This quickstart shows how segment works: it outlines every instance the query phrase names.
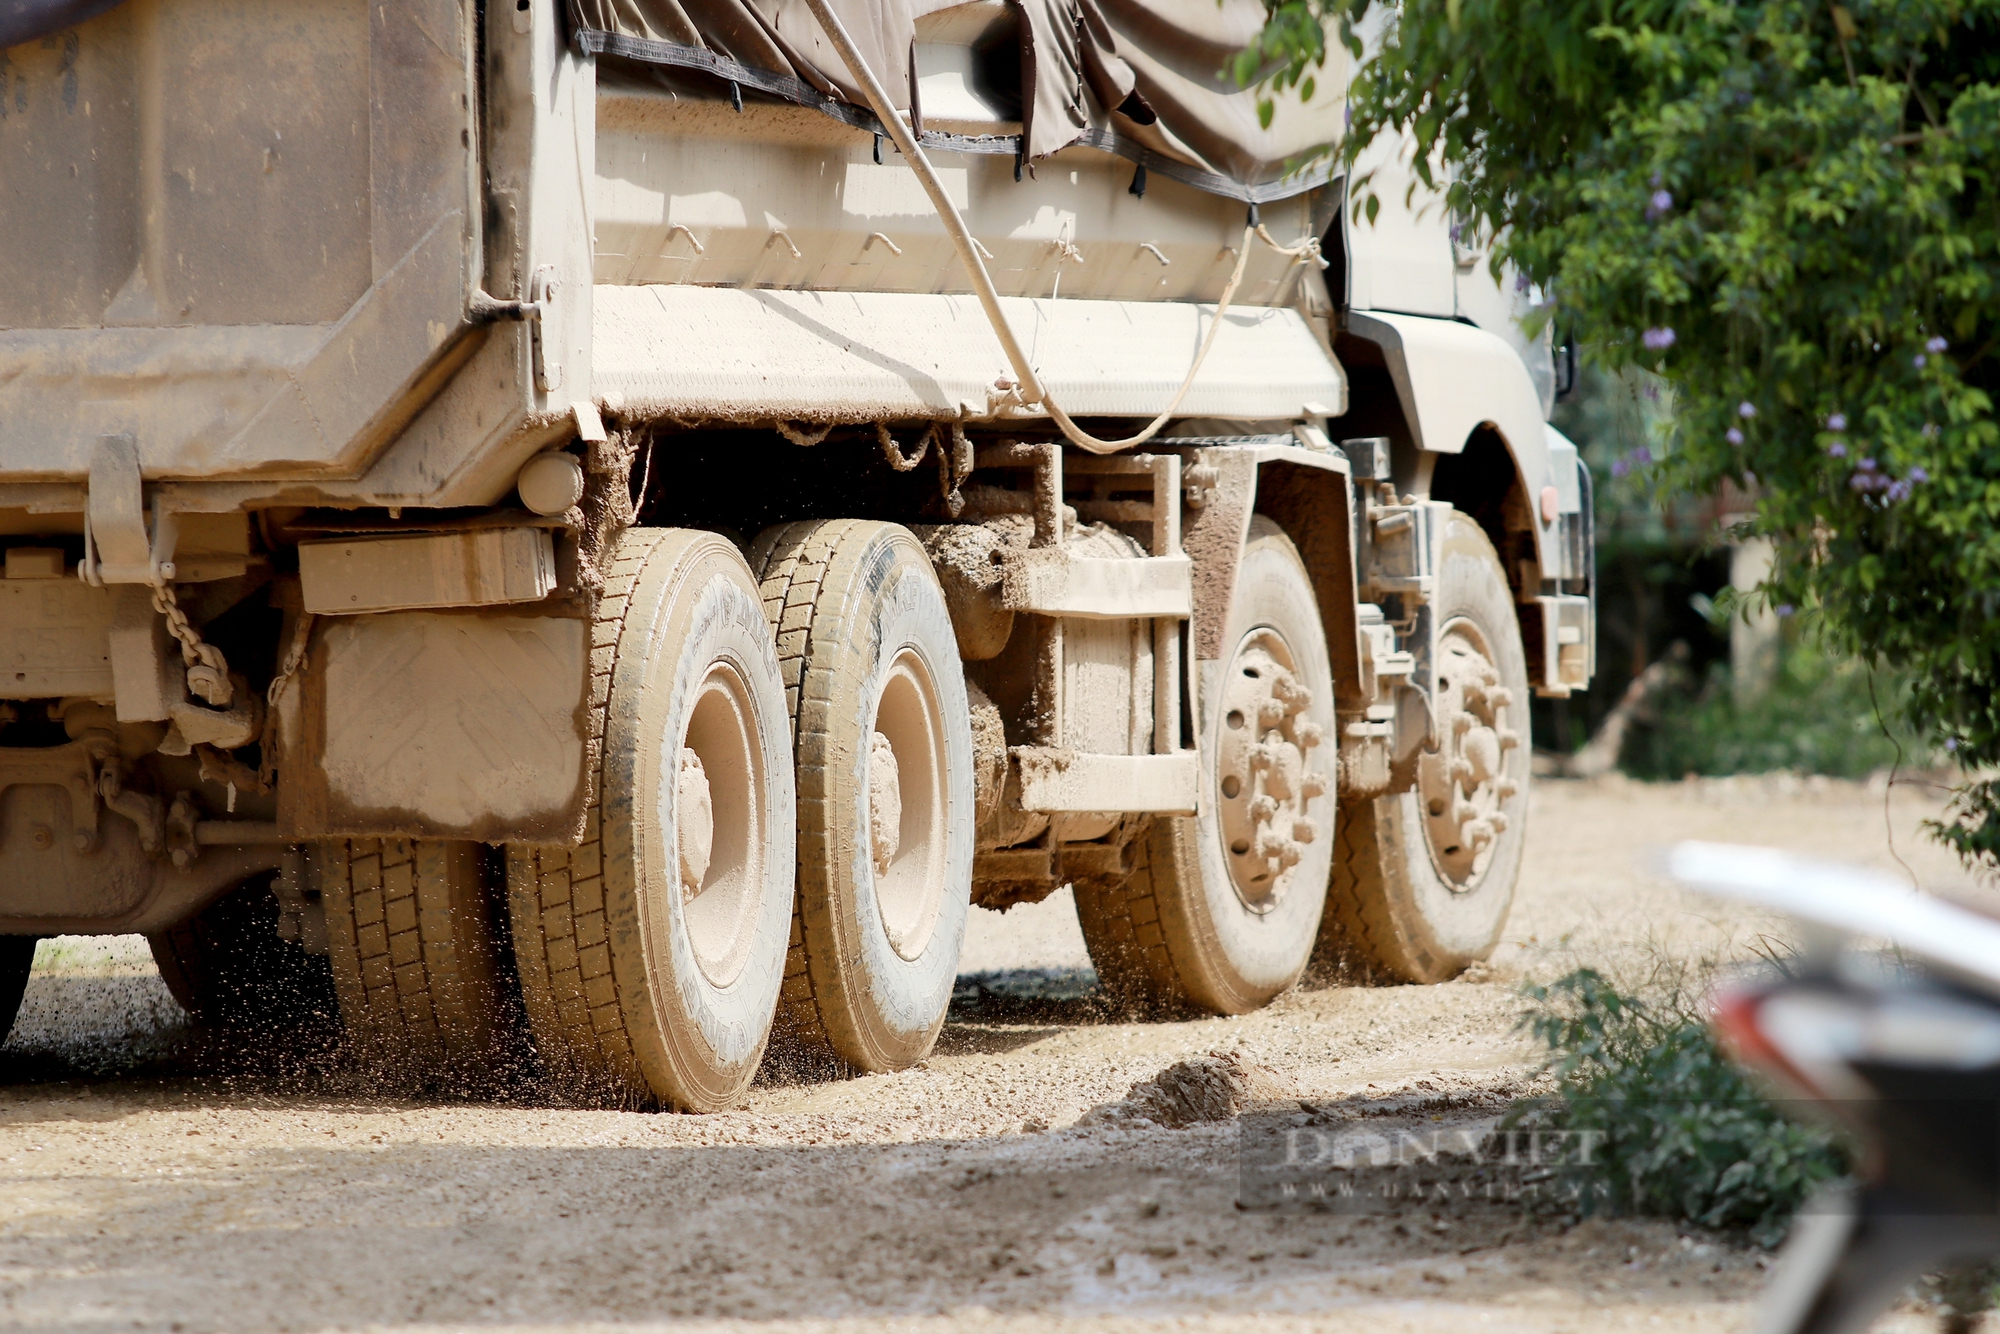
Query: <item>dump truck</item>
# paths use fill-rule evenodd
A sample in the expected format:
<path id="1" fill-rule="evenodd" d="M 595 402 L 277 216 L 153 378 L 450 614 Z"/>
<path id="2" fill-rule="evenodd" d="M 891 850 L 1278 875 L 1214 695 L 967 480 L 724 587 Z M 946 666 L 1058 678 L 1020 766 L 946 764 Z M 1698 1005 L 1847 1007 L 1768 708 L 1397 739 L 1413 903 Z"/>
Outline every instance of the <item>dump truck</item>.
<path id="1" fill-rule="evenodd" d="M 1246 1013 L 1295 984 L 1316 956 L 1364 976 L 1435 983 L 1494 948 L 1522 861 L 1532 697 L 1582 690 L 1592 674 L 1594 600 L 1589 472 L 1547 420 L 1564 371 L 1527 288 L 1421 184 L 1396 142 L 1338 154 L 1349 62 L 1337 46 L 1312 96 L 1260 121 L 1253 96 L 1218 72 L 1264 21 L 1258 0 L 124 0 L 15 0 L 0 31 L 0 998 L 10 1022 L 40 936 L 143 933 L 171 990 L 198 1020 L 287 1031 L 328 1010 L 361 1057 L 424 1075 L 525 1067 L 586 1101 L 699 1110 L 733 1105 L 775 1041 L 871 1072 L 905 1069 L 929 1053 L 947 1014 L 968 917 L 1070 889 L 1103 987 L 1139 1009 Z M 1346 207 L 1363 170 L 1382 204 L 1372 219 Z"/>

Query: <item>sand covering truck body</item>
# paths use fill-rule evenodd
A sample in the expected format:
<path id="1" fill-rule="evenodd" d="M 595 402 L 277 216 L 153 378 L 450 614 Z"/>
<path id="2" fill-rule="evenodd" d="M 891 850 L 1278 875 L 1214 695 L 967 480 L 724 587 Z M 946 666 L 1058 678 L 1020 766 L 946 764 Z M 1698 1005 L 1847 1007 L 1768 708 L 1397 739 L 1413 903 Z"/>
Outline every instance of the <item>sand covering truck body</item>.
<path id="1" fill-rule="evenodd" d="M 1556 370 L 1522 292 L 1410 180 L 1393 144 L 1370 148 L 1385 209 L 1373 226 L 1349 218 L 1341 178 L 1287 164 L 1340 133 L 1344 65 L 1261 129 L 1251 98 L 1215 73 L 1263 20 L 1249 1 L 574 0 L 29 3 L 0 27 L 0 698 L 0 937 L 15 998 L 36 936 L 144 932 L 177 996 L 206 1022 L 285 1021 L 335 1007 L 357 1046 L 428 1071 L 489 1069 L 518 1054 L 587 1097 L 703 1109 L 734 1101 L 777 1034 L 874 1071 L 920 1060 L 943 1024 L 969 907 L 1005 908 L 1070 886 L 1104 984 L 1137 1005 L 1244 1012 L 1295 982 L 1316 952 L 1378 977 L 1441 980 L 1493 948 L 1518 870 L 1528 779 L 1527 697 L 1586 685 L 1593 637 L 1588 475 L 1547 421 Z"/>

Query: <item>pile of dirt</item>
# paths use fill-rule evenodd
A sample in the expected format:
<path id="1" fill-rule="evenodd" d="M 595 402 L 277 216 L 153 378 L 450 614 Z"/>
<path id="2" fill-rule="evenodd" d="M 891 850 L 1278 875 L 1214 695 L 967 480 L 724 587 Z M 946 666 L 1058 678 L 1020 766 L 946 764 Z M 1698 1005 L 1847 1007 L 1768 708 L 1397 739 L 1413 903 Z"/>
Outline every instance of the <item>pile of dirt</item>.
<path id="1" fill-rule="evenodd" d="M 1204 1055 L 1173 1063 L 1150 1079 L 1135 1084 L 1124 1098 L 1091 1109 L 1077 1123 L 1084 1126 L 1148 1124 L 1171 1128 L 1233 1119 L 1253 1107 L 1299 1097 L 1298 1087 L 1288 1076 L 1245 1059 L 1238 1051 L 1212 1051 Z"/>

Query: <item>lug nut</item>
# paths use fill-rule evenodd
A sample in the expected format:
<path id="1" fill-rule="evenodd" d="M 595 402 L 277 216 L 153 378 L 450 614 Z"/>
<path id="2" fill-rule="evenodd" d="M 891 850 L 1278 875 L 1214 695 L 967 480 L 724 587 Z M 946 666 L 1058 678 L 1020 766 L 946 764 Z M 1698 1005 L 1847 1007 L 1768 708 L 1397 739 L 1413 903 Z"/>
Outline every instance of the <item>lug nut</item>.
<path id="1" fill-rule="evenodd" d="M 1316 840 L 1317 832 L 1316 824 L 1312 820 L 1300 819 L 1293 822 L 1293 837 L 1298 843 L 1309 844 Z"/>

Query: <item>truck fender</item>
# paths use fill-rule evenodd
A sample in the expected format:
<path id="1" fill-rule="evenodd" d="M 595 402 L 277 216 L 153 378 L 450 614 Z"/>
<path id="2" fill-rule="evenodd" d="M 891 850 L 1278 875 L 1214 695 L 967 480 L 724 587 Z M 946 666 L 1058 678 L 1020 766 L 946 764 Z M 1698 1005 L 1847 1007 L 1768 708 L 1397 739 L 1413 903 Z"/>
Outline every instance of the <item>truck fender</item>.
<path id="1" fill-rule="evenodd" d="M 1194 449 L 1187 456 L 1190 502 L 1183 528 L 1183 549 L 1192 561 L 1194 651 L 1190 656 L 1192 683 L 1199 692 L 1228 649 L 1221 641 L 1234 595 L 1241 554 L 1253 513 L 1262 513 L 1283 527 L 1299 550 L 1314 584 L 1341 706 L 1357 703 L 1361 682 L 1352 492 L 1348 460 L 1336 453 L 1281 443 Z"/>
<path id="2" fill-rule="evenodd" d="M 1559 502 L 1575 492 L 1574 473 L 1558 478 L 1550 449 L 1547 425 L 1532 378 L 1516 351 L 1497 335 L 1459 321 L 1379 312 L 1349 311 L 1344 332 L 1379 348 L 1411 440 L 1421 455 L 1459 455 L 1484 430 L 1499 438 L 1512 462 L 1522 497 L 1536 516 L 1531 528 L 1536 558 L 1545 570 L 1552 565 L 1553 519 L 1541 512 L 1544 488 L 1555 488 Z"/>

